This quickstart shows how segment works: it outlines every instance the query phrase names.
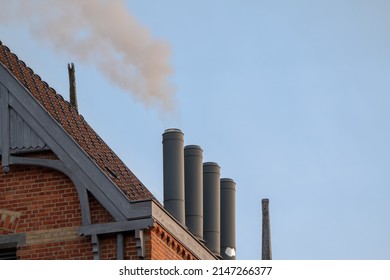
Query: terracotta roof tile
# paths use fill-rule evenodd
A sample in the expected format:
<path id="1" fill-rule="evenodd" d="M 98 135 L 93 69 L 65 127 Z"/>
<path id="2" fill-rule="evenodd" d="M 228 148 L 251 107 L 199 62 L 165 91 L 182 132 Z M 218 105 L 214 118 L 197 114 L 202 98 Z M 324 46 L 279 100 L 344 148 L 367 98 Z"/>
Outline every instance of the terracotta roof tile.
<path id="1" fill-rule="evenodd" d="M 45 109 L 79 145 L 88 155 L 105 173 L 126 195 L 132 201 L 152 199 L 155 198 L 150 192 L 129 169 L 89 125 L 81 115 L 60 95 L 36 74 L 21 60 L 4 45 L 0 42 L 0 61 L 29 91 Z"/>

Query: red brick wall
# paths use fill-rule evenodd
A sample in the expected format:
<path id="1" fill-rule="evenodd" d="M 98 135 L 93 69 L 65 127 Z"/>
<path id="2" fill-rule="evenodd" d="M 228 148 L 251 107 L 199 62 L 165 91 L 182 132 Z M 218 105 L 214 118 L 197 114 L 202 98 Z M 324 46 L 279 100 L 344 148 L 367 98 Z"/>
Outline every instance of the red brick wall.
<path id="1" fill-rule="evenodd" d="M 157 223 L 148 233 L 148 237 L 146 241 L 146 246 L 150 252 L 151 259 L 156 260 L 161 260 L 165 259 L 174 260 L 194 260 L 198 258 L 196 257 L 171 235 L 160 226 Z"/>
<path id="2" fill-rule="evenodd" d="M 1 174 L 0 179 L 0 222 L 0 234 L 21 233 L 26 233 L 26 246 L 22 246 L 18 251 L 18 258 L 23 259 L 92 259 L 92 247 L 89 237 L 80 237 L 76 232 L 81 223 L 81 213 L 76 189 L 70 179 L 60 172 L 46 168 L 27 166 L 12 166 L 10 174 Z"/>
<path id="3" fill-rule="evenodd" d="M 197 259 L 196 257 L 171 235 L 161 227 L 157 225 L 149 230 L 144 230 L 144 251 L 145 257 L 142 259 L 149 260 L 193 260 Z M 100 237 L 101 259 L 116 259 L 116 234 L 113 234 Z M 138 260 L 143 258 L 138 257 L 137 254 L 136 240 L 134 232 L 124 233 L 124 238 L 125 242 L 124 247 L 124 260 Z"/>
<path id="4" fill-rule="evenodd" d="M 137 255 L 137 251 L 135 237 L 134 232 L 128 233 L 130 234 L 125 235 L 124 240 L 125 244 L 124 248 L 124 259 L 127 260 L 136 260 L 140 259 Z M 144 258 L 146 259 L 150 259 L 150 257 L 148 258 Z"/>
<path id="5" fill-rule="evenodd" d="M 101 236 L 99 237 L 100 245 L 100 251 L 101 249 L 100 255 L 101 259 L 106 260 L 113 260 L 117 259 L 116 256 L 116 235 L 112 234 L 108 234 L 108 235 Z"/>
<path id="6" fill-rule="evenodd" d="M 91 238 L 87 236 L 79 236 L 77 230 L 81 223 L 81 212 L 76 188 L 68 177 L 60 172 L 46 168 L 29 166 L 11 166 L 11 172 L 7 174 L 0 173 L 0 235 L 19 233 L 26 233 L 26 245 L 19 248 L 17 254 L 19 259 L 93 259 Z M 196 259 L 196 257 L 160 226 L 157 225 L 151 229 L 144 232 L 145 250 L 145 259 Z M 88 192 L 92 223 L 98 223 L 115 222 L 112 217 L 92 195 Z M 116 259 L 116 234 L 99 236 L 101 259 Z M 124 233 L 125 247 L 124 258 L 130 260 L 140 259 L 137 255 L 135 232 Z M 55 158 L 51 153 L 42 154 L 44 158 Z M 32 154 L 35 158 L 40 155 Z"/>
<path id="7" fill-rule="evenodd" d="M 74 240 L 57 242 L 52 242 L 44 243 L 33 245 L 22 246 L 18 251 L 18 257 L 21 259 L 32 259 L 36 260 L 51 259 L 69 259 L 73 260 L 84 259 L 93 259 L 91 247 L 90 238 L 86 237 L 78 240 Z"/>
<path id="8" fill-rule="evenodd" d="M 17 232 L 25 232 L 63 227 L 79 226 L 81 219 L 81 213 L 77 196 L 76 190 L 71 181 L 66 176 L 61 173 L 56 171 L 38 167 L 13 166 L 9 174 L 2 174 L 0 178 L 0 186 L 1 190 L 0 201 L 0 208 L 16 212 L 20 214 L 18 226 L 13 230 Z"/>
<path id="9" fill-rule="evenodd" d="M 115 220 L 108 212 L 96 199 L 92 194 L 88 192 L 88 196 L 90 208 L 91 219 L 91 223 L 93 224 L 102 223 L 115 222 Z"/>

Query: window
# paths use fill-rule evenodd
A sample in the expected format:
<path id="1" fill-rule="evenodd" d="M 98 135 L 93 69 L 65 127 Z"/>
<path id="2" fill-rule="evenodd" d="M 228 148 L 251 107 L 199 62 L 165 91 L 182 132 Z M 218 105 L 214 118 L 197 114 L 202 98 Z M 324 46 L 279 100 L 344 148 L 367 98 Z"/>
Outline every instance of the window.
<path id="1" fill-rule="evenodd" d="M 16 260 L 17 258 L 17 243 L 9 243 L 7 244 L 1 244 L 0 247 L 0 260 Z"/>
<path id="2" fill-rule="evenodd" d="M 26 236 L 23 232 L 19 234 L 0 235 L 0 260 L 16 260 L 17 258 L 17 248 L 26 244 Z"/>

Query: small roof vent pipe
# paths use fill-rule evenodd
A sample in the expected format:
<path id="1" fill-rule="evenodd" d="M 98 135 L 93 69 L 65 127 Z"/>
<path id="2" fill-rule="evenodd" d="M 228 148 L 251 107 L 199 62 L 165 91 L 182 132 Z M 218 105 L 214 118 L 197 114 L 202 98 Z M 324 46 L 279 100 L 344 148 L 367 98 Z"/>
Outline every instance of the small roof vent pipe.
<path id="1" fill-rule="evenodd" d="M 75 67 L 73 63 L 69 63 L 71 64 L 68 64 L 69 83 L 70 89 L 70 103 L 73 108 L 78 112 L 77 94 L 76 89 L 76 82 L 75 71 Z"/>
<path id="2" fill-rule="evenodd" d="M 223 178 L 220 180 L 221 190 L 221 255 L 224 260 L 236 260 L 236 196 L 236 184 L 233 179 L 227 178 Z"/>
<path id="3" fill-rule="evenodd" d="M 200 146 L 194 145 L 189 145 L 184 148 L 185 177 L 185 207 L 186 225 L 192 234 L 194 234 L 198 239 L 203 240 L 203 163 L 203 151 Z"/>
<path id="4" fill-rule="evenodd" d="M 270 228 L 269 205 L 269 199 L 262 199 L 262 260 L 272 260 L 271 237 Z"/>
<path id="5" fill-rule="evenodd" d="M 218 164 L 214 162 L 207 162 L 203 164 L 203 192 L 204 214 L 204 232 L 203 236 L 205 240 L 207 247 L 215 254 L 220 257 L 220 168 Z"/>
<path id="6" fill-rule="evenodd" d="M 180 129 L 167 129 L 163 134 L 163 170 L 164 192 L 164 206 L 167 211 L 183 225 L 185 225 L 185 209 L 184 176 L 184 135 Z"/>

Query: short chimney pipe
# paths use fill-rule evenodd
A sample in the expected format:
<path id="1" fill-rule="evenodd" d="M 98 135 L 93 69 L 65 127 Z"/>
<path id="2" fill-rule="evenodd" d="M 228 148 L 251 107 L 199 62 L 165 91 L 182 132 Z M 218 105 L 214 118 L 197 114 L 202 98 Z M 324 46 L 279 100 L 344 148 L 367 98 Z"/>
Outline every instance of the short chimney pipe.
<path id="1" fill-rule="evenodd" d="M 200 146 L 194 145 L 189 145 L 184 147 L 185 180 L 185 211 L 186 225 L 190 232 L 195 235 L 198 239 L 203 240 L 203 163 L 203 151 Z"/>
<path id="2" fill-rule="evenodd" d="M 220 180 L 221 190 L 221 238 L 221 255 L 224 260 L 236 260 L 236 199 L 236 184 L 233 179 L 227 178 L 223 178 Z"/>
<path id="3" fill-rule="evenodd" d="M 164 207 L 173 217 L 183 225 L 185 225 L 185 200 L 184 185 L 184 134 L 178 129 L 171 128 L 166 130 L 163 134 L 163 170 L 164 192 Z"/>
<path id="4" fill-rule="evenodd" d="M 220 256 L 220 168 L 218 164 L 213 162 L 207 162 L 203 164 L 203 192 L 204 214 L 204 232 L 203 236 L 207 246 L 212 252 L 218 256 Z"/>

